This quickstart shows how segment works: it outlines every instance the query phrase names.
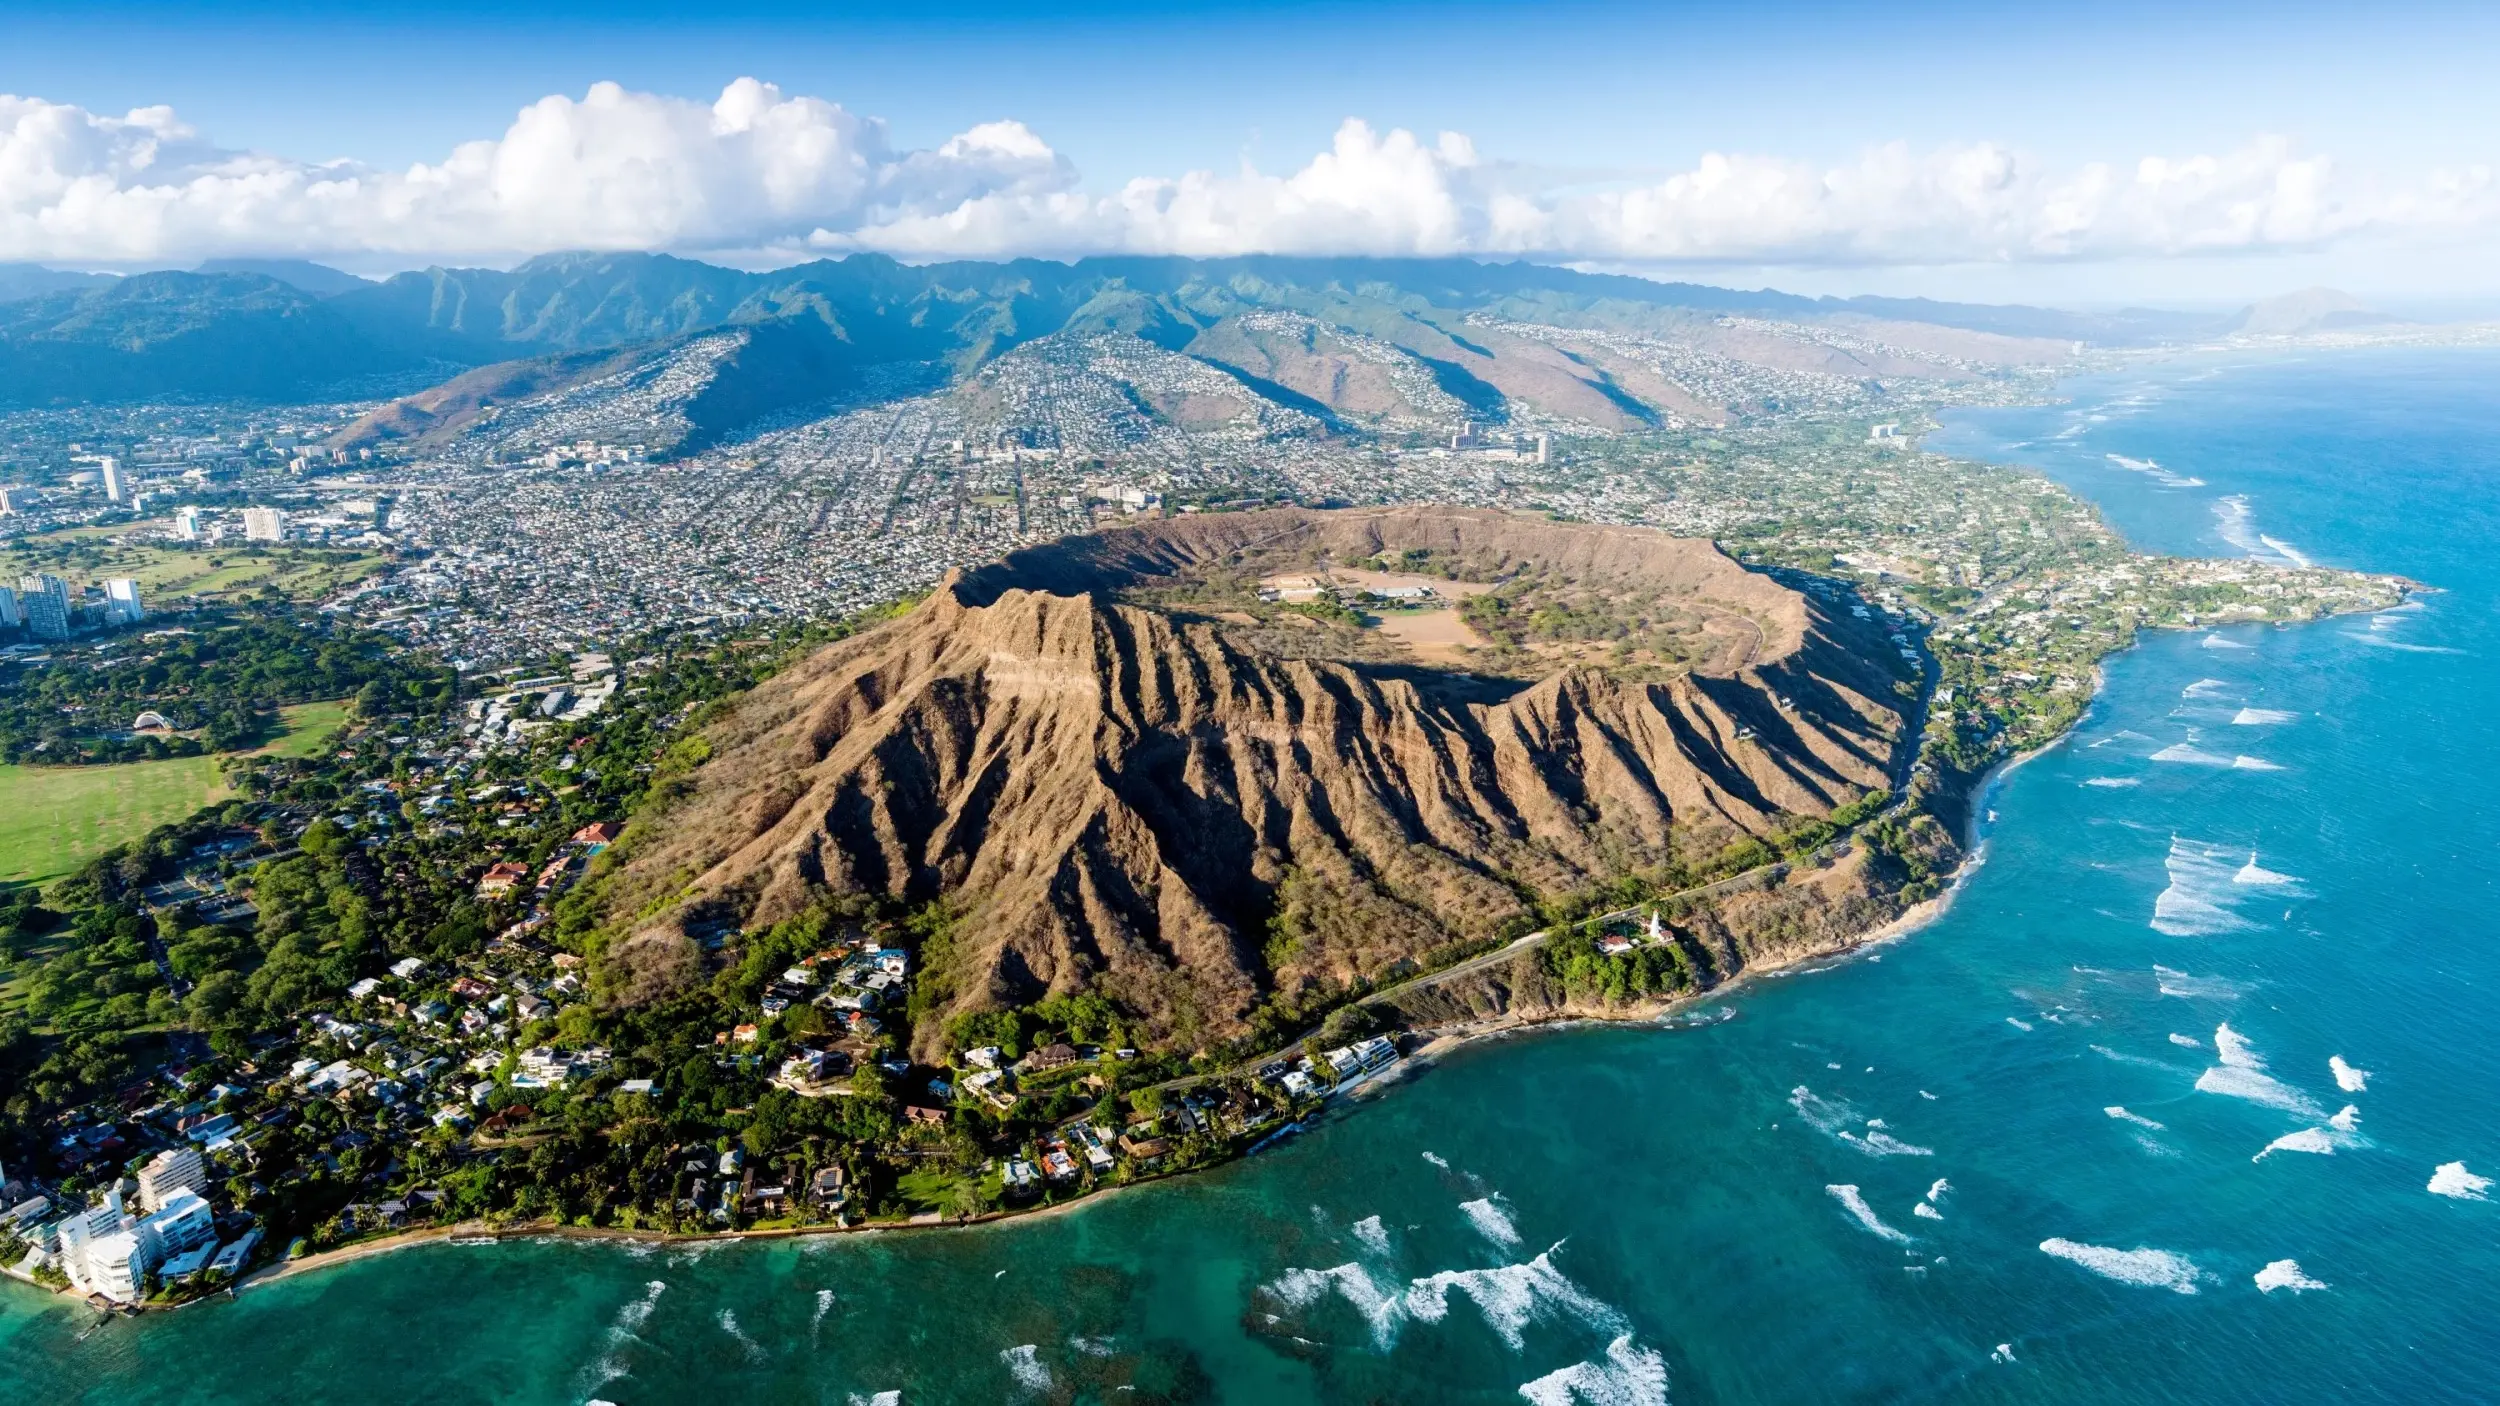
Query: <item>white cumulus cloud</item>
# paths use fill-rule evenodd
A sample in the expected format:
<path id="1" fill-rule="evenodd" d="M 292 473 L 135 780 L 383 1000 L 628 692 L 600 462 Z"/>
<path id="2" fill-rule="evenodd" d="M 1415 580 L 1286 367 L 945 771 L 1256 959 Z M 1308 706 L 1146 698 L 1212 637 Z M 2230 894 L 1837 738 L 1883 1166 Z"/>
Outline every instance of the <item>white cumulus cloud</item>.
<path id="1" fill-rule="evenodd" d="M 743 77 L 708 104 L 598 83 L 578 99 L 554 94 L 523 108 L 505 131 L 400 171 L 222 149 L 160 106 L 113 117 L 42 99 L 0 96 L 0 258 L 131 264 L 237 254 L 493 260 L 574 248 L 801 255 L 869 248 L 911 257 L 1086 253 L 1484 255 L 1643 263 L 1898 265 L 2096 260 L 2322 248 L 2349 237 L 2483 231 L 2500 221 L 2490 169 L 2474 166 L 2400 184 L 2340 170 L 2330 158 L 2266 137 L 2227 152 L 2051 168 L 2005 145 L 1980 142 L 1921 152 L 1892 143 L 1835 166 L 1743 153 L 1709 153 L 1672 174 L 1595 191 L 1546 188 L 1523 169 L 1484 158 L 1464 134 L 1421 135 L 1347 119 L 1327 149 L 1288 173 L 1198 171 L 1087 191 L 1072 164 L 1021 122 L 984 122 L 929 150 L 896 150 L 881 121 Z"/>

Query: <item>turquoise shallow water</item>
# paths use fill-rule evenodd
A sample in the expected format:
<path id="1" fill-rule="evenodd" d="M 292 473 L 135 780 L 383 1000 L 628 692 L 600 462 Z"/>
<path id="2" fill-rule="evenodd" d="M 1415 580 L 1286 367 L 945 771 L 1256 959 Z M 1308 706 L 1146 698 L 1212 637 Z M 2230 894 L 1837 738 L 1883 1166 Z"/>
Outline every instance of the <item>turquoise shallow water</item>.
<path id="1" fill-rule="evenodd" d="M 2095 498 L 2136 541 L 2165 551 L 2282 553 L 2411 575 L 2446 589 L 2389 618 L 2160 638 L 2112 663 L 2104 695 L 2076 737 L 2005 779 L 1983 865 L 1939 923 L 1878 953 L 1744 990 L 1706 1027 L 1573 1029 L 1468 1049 L 1361 1111 L 1253 1161 L 1044 1219 L 983 1230 L 682 1251 L 565 1244 L 419 1249 L 143 1321 L 106 1323 L 27 1291 L 0 1289 L 0 1385 L 38 1402 L 478 1401 L 1129 1401 L 1133 1402 L 2476 1401 L 2500 1397 L 2500 1205 L 2428 1190 L 2441 1163 L 2500 1175 L 2493 864 L 2500 855 L 2500 730 L 2491 720 L 2500 637 L 2500 354 L 2408 351 L 2256 363 L 2184 362 L 2070 385 L 2071 404 L 1957 419 L 1941 447 L 2039 466 Z M 2319 1289 L 2260 1291 L 2259 1271 L 2287 1258 Z M 2339 1054 L 2369 1079 L 2346 1092 L 2328 1065 Z"/>

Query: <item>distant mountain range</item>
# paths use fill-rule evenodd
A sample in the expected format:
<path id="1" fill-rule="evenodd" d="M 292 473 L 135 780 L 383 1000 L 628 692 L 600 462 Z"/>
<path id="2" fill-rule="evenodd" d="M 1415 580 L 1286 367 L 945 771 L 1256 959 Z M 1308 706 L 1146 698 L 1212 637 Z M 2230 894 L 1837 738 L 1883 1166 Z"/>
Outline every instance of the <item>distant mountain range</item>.
<path id="1" fill-rule="evenodd" d="M 2073 343 L 2129 344 L 2228 332 L 2235 319 L 2144 310 L 2105 314 L 1883 298 L 1816 298 L 1460 259 L 1132 258 L 911 265 L 869 254 L 753 274 L 666 255 L 573 253 L 539 257 L 510 270 L 428 268 L 376 282 L 303 261 L 234 260 L 122 278 L 0 265 L 0 407 L 197 397 L 287 401 L 364 394 L 392 380 L 432 401 L 375 421 L 375 436 L 438 432 L 496 384 L 551 388 L 608 363 L 582 353 L 668 346 L 727 329 L 743 333 L 732 370 L 752 384 L 724 392 L 739 414 L 761 414 L 859 386 L 878 368 L 917 367 L 939 379 L 958 378 L 1017 347 L 1051 335 L 1121 334 L 1223 367 L 1268 399 L 1322 416 L 1413 403 L 1358 343 L 1388 346 L 1413 359 L 1461 412 L 1523 397 L 1575 418 L 1628 424 L 1685 408 L 1672 388 L 1629 390 L 1639 371 L 1587 349 L 1491 348 L 1467 327 L 1489 320 L 1709 343 L 1726 319 L 1931 330 L 1884 339 L 1910 357 L 1807 358 L 1828 375 L 1931 375 L 1936 361 L 2045 362 Z M 2354 317 L 2359 307 L 2310 303 L 2265 318 Z M 474 380 L 466 370 L 532 362 Z"/>

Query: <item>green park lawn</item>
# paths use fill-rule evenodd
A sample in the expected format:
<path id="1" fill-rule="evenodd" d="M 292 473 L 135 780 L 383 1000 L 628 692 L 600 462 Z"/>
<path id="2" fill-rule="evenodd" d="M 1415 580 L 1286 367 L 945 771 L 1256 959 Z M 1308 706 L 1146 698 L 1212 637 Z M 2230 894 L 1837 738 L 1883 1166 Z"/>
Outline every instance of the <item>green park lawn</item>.
<path id="1" fill-rule="evenodd" d="M 91 856 L 229 798 L 217 756 L 204 756 L 98 766 L 0 766 L 0 885 L 45 884 L 68 873 Z M 300 704 L 281 709 L 284 733 L 261 750 L 270 755 L 305 758 L 322 750 L 347 718 L 346 700 Z"/>

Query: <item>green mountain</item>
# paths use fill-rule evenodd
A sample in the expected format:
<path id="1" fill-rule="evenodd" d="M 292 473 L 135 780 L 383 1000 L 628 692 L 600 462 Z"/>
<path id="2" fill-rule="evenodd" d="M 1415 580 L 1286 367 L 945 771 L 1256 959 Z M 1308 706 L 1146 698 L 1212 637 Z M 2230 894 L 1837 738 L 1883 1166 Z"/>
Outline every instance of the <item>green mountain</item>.
<path id="1" fill-rule="evenodd" d="M 372 287 L 372 281 L 323 265 L 301 260 L 228 258 L 207 260 L 194 271 L 203 274 L 251 274 L 273 279 L 318 297 L 328 297 Z"/>
<path id="2" fill-rule="evenodd" d="M 117 280 L 112 275 L 55 270 L 36 263 L 0 262 L 0 303 L 108 285 Z"/>
<path id="3" fill-rule="evenodd" d="M 160 272 L 137 275 L 83 291 L 60 292 L 0 305 L 0 407 L 171 398 L 304 399 L 357 377 L 418 371 L 429 363 L 421 336 L 375 337 L 303 290 L 260 275 Z"/>
<path id="4" fill-rule="evenodd" d="M 302 261 L 234 262 L 197 274 L 154 273 L 0 304 L 0 405 L 183 397 L 312 398 L 360 378 L 669 343 L 723 329 L 756 328 L 732 366 L 745 388 L 720 394 L 737 412 L 835 393 L 870 367 L 914 367 L 957 378 L 1012 349 L 1050 335 L 1122 335 L 1217 366 L 1269 399 L 1318 415 L 1442 421 L 1525 402 L 1589 423 L 1630 427 L 1671 414 L 1710 415 L 1711 405 L 1620 346 L 1624 339 L 1662 338 L 1789 369 L 1843 377 L 1920 376 L 1957 360 L 2046 361 L 2074 340 L 2125 341 L 2214 330 L 2167 314 L 2099 316 L 1901 300 L 1811 298 L 1464 259 L 1112 258 L 909 264 L 869 254 L 753 274 L 666 255 L 573 253 L 538 257 L 510 270 L 432 268 L 373 283 Z M 1776 347 L 1747 320 L 1926 329 L 1869 353 L 1844 344 Z M 1587 333 L 1570 346 L 1512 325 Z"/>

